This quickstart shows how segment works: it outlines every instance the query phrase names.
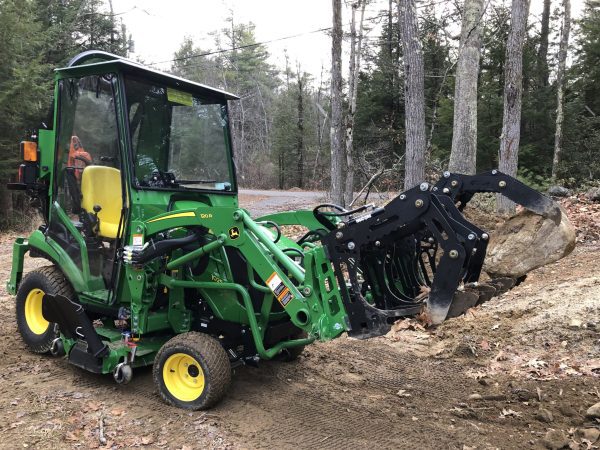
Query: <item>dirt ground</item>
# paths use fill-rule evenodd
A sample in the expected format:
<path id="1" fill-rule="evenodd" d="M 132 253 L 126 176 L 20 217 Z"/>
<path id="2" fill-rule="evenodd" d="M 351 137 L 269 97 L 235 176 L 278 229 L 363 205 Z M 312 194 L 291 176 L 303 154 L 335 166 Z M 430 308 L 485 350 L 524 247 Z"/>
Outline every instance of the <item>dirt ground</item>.
<path id="1" fill-rule="evenodd" d="M 448 321 L 434 329 L 425 329 L 415 320 L 401 321 L 387 336 L 364 341 L 345 338 L 309 346 L 296 363 L 262 362 L 259 368 L 236 368 L 230 393 L 222 403 L 209 412 L 185 412 L 163 404 L 154 388 L 150 370 L 136 370 L 131 384 L 117 387 L 111 378 L 89 374 L 60 359 L 28 353 L 18 336 L 14 315 L 14 298 L 7 294 L 2 281 L 0 297 L 0 448 L 134 448 L 192 449 L 217 448 L 337 449 L 356 448 L 499 449 L 528 448 L 597 448 L 591 443 L 600 424 L 584 417 L 588 407 L 600 401 L 600 268 L 600 246 L 596 240 L 579 244 L 574 253 L 563 260 L 532 272 L 523 284 L 460 317 Z M 11 234 L 0 236 L 0 280 L 6 280 L 10 272 Z M 264 195 L 243 194 L 242 204 L 252 210 L 253 200 L 264 206 Z M 278 200 L 277 209 L 296 208 L 315 199 L 295 199 L 288 203 Z M 100 427 L 108 443 L 104 447 L 99 442 Z M 28 269 L 40 264 L 40 260 L 27 260 Z"/>

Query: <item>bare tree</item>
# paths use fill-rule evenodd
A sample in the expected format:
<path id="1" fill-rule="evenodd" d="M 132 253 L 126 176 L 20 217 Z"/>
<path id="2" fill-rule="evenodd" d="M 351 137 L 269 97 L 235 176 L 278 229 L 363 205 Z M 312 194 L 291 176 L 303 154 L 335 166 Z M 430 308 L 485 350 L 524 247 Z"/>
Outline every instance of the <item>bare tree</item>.
<path id="1" fill-rule="evenodd" d="M 551 0 L 544 0 L 544 3 L 541 21 L 540 40 L 537 55 L 537 67 L 539 82 L 539 86 L 548 86 L 549 73 L 548 60 L 547 60 L 549 40 L 549 24 L 551 4 Z"/>
<path id="2" fill-rule="evenodd" d="M 529 0 L 512 0 L 511 23 L 506 48 L 503 120 L 502 134 L 500 138 L 499 169 L 511 176 L 516 176 L 518 164 L 518 156 L 520 137 L 522 94 L 523 89 L 522 82 L 523 50 L 529 6 Z M 502 213 L 512 213 L 515 209 L 514 203 L 503 196 L 498 194 L 497 205 L 498 211 Z"/>
<path id="3" fill-rule="evenodd" d="M 342 77 L 341 62 L 343 31 L 342 24 L 341 0 L 332 0 L 333 19 L 332 36 L 332 57 L 331 80 L 331 113 L 330 134 L 331 156 L 331 198 L 334 203 L 343 204 L 343 171 L 344 157 L 343 136 L 342 91 Z"/>
<path id="4" fill-rule="evenodd" d="M 297 95 L 297 140 L 296 144 L 297 160 L 297 167 L 298 187 L 303 189 L 304 185 L 304 176 L 303 178 L 304 170 L 304 96 L 305 74 L 301 73 L 299 62 L 297 68 L 297 86 L 298 90 Z"/>
<path id="5" fill-rule="evenodd" d="M 346 130 L 345 141 L 346 163 L 346 176 L 344 194 L 344 205 L 350 205 L 353 200 L 354 185 L 353 136 L 355 118 L 357 103 L 358 83 L 358 79 L 360 71 L 362 49 L 364 13 L 366 4 L 366 0 L 358 0 L 352 4 L 350 44 L 350 53 L 348 81 L 348 103 L 346 117 Z M 356 30 L 356 12 L 359 7 L 361 8 L 359 24 L 359 34 Z"/>
<path id="6" fill-rule="evenodd" d="M 403 54 L 404 75 L 405 117 L 406 149 L 404 190 L 411 188 L 422 182 L 425 176 L 425 152 L 426 148 L 425 129 L 424 71 L 422 44 L 419 38 L 416 4 L 416 0 L 398 0 L 399 20 Z"/>
<path id="7" fill-rule="evenodd" d="M 320 154 L 324 145 L 326 124 L 328 117 L 327 113 L 321 104 L 323 98 L 324 82 L 323 78 L 324 66 L 321 64 L 321 71 L 319 81 L 319 86 L 317 90 L 315 101 L 315 106 L 317 110 L 317 119 L 316 121 L 317 125 L 316 129 L 317 149 L 316 155 L 314 161 L 312 177 L 316 181 L 316 171 L 319 166 L 319 160 Z"/>
<path id="8" fill-rule="evenodd" d="M 456 71 L 454 103 L 454 113 L 452 147 L 449 163 L 449 171 L 454 172 L 472 174 L 476 172 L 477 133 L 477 91 L 479 67 L 481 51 L 481 41 L 482 17 L 484 10 L 484 0 L 465 0 L 464 5 L 459 52 Z"/>
<path id="9" fill-rule="evenodd" d="M 570 0 L 563 0 L 563 6 L 564 12 L 559 49 L 557 75 L 557 96 L 556 123 L 554 152 L 552 170 L 552 178 L 556 180 L 562 149 L 563 128 L 564 114 L 564 88 L 565 82 L 564 78 L 566 66 L 566 62 L 569 40 L 571 16 L 570 18 Z"/>

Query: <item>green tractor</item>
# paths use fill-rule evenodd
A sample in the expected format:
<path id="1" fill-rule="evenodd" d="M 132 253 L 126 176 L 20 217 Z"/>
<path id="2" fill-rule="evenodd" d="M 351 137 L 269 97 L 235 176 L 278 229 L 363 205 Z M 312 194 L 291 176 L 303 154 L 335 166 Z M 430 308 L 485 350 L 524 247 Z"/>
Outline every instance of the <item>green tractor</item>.
<path id="1" fill-rule="evenodd" d="M 223 398 L 230 383 L 232 367 L 280 357 L 294 360 L 308 343 L 333 339 L 344 333 L 359 339 L 385 334 L 396 319 L 424 312 L 436 324 L 514 285 L 515 280 L 503 279 L 477 284 L 488 243 L 488 235 L 465 219 L 460 211 L 475 192 L 500 192 L 537 213 L 556 218 L 559 212 L 554 202 L 497 170 L 476 177 L 445 173 L 435 185 L 424 183 L 399 195 L 384 207 L 369 205 L 350 211 L 328 203 L 309 210 L 282 212 L 254 219 L 239 206 L 227 103 L 237 98 L 232 94 L 150 69 L 111 54 L 90 50 L 74 57 L 65 68 L 56 69 L 53 120 L 28 142 L 21 143 L 23 158 L 17 181 L 8 187 L 26 191 L 41 211 L 44 223 L 27 238 L 15 239 L 8 291 L 16 297 L 16 319 L 23 341 L 34 352 L 66 357 L 70 363 L 94 373 L 111 374 L 119 384 L 131 381 L 134 368 L 151 365 L 159 394 L 169 404 L 192 410 L 209 408 Z M 22 276 L 25 254 L 51 263 Z M 307 232 L 295 241 L 281 232 L 284 225 L 302 225 Z"/>

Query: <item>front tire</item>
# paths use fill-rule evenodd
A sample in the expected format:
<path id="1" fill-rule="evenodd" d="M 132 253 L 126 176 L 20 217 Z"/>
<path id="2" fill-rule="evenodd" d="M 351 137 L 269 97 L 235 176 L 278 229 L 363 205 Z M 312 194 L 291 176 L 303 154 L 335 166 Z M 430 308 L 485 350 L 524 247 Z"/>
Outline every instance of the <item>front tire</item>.
<path id="1" fill-rule="evenodd" d="M 163 345 L 156 356 L 153 371 L 153 376 L 161 397 L 168 404 L 188 410 L 198 410 L 207 409 L 218 403 L 224 396 L 229 386 L 231 379 L 231 366 L 226 352 L 217 340 L 205 334 L 196 332 L 188 332 L 176 336 Z"/>
<path id="2" fill-rule="evenodd" d="M 44 294 L 61 295 L 71 299 L 75 296 L 73 289 L 60 270 L 54 266 L 47 266 L 31 272 L 24 277 L 19 286 L 16 297 L 16 317 L 18 330 L 23 340 L 33 353 L 46 353 L 51 350 L 54 339 L 59 335 L 56 324 L 47 321 L 42 315 L 42 303 Z"/>

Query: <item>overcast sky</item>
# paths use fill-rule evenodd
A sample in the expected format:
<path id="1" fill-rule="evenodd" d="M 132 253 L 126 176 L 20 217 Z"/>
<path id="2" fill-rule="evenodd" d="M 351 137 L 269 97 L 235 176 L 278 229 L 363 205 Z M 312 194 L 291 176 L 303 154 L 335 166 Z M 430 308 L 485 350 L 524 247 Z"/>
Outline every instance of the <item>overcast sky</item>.
<path id="1" fill-rule="evenodd" d="M 235 23 L 253 22 L 256 26 L 257 41 L 268 41 L 298 34 L 303 35 L 266 45 L 271 55 L 271 62 L 284 68 L 284 49 L 288 52 L 291 62 L 300 61 L 304 70 L 318 76 L 323 64 L 328 71 L 330 56 L 330 38 L 325 32 L 309 33 L 313 31 L 331 26 L 331 0 L 123 0 L 113 0 L 114 10 L 125 22 L 135 41 L 135 52 L 132 56 L 143 60 L 147 63 L 170 60 L 186 36 L 190 36 L 199 47 L 213 49 L 213 38 L 207 34 L 226 26 L 225 20 L 233 12 Z M 378 0 L 368 7 L 364 17 L 371 18 L 388 5 L 387 1 Z M 531 0 L 531 14 L 540 16 L 542 0 Z M 583 0 L 572 0 L 573 16 L 578 17 L 583 7 Z M 349 20 L 349 11 L 344 11 L 343 21 L 346 25 Z M 158 68 L 169 69 L 170 63 L 161 64 Z M 563 2 L 552 0 L 553 9 Z M 370 33 L 375 36 L 379 33 L 376 28 Z"/>

